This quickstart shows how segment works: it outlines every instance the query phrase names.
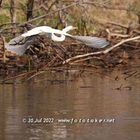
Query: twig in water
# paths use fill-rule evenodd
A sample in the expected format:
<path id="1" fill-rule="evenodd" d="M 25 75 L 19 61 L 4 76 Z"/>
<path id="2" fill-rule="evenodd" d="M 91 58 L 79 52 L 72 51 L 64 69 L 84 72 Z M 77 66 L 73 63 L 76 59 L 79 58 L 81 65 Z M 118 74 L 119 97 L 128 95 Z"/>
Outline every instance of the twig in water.
<path id="1" fill-rule="evenodd" d="M 131 77 L 134 76 L 135 76 L 135 73 L 136 75 L 138 71 L 134 71 L 134 72 L 130 74 L 126 77 L 124 79 L 126 80 Z"/>

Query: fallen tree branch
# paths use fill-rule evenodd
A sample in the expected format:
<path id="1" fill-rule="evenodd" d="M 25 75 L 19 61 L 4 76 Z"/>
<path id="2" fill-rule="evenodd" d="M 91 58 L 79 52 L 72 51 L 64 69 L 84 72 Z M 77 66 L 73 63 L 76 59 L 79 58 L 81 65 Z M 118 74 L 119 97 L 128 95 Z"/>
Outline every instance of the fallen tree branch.
<path id="1" fill-rule="evenodd" d="M 127 34 L 121 34 L 115 33 L 111 33 L 109 29 L 106 29 L 107 34 L 108 32 L 108 37 L 109 39 L 113 36 L 124 38 L 127 38 L 131 36 Z"/>
<path id="2" fill-rule="evenodd" d="M 70 58 L 64 61 L 63 64 L 66 64 L 70 62 L 70 61 L 74 61 L 78 59 L 91 56 L 105 54 L 109 53 L 109 52 L 123 44 L 127 42 L 133 41 L 139 39 L 140 39 L 140 36 L 136 36 L 136 37 L 126 39 L 121 41 L 115 45 L 105 50 L 96 52 L 89 53 L 81 55 L 78 55 Z"/>
<path id="3" fill-rule="evenodd" d="M 126 39 L 121 41 L 115 45 L 103 51 L 103 54 L 105 54 L 116 48 L 121 45 L 127 42 L 133 41 L 139 39 L 140 39 L 140 36 L 136 36 L 136 37 Z"/>
<path id="4" fill-rule="evenodd" d="M 129 27 L 129 26 L 121 24 L 122 23 L 110 22 L 111 21 L 107 22 L 109 24 L 121 27 L 122 28 L 128 29 Z"/>

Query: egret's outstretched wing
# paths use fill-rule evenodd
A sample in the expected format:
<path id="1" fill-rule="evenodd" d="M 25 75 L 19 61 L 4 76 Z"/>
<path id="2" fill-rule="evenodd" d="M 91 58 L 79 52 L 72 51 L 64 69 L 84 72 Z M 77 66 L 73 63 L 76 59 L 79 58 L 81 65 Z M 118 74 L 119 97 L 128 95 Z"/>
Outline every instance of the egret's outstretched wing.
<path id="1" fill-rule="evenodd" d="M 21 36 L 17 36 L 19 37 L 16 37 L 11 40 L 9 40 L 11 41 L 5 44 L 5 48 L 9 51 L 11 51 L 11 52 L 16 54 L 17 55 L 23 55 L 28 48 L 34 41 L 35 36 L 32 36 L 25 39 Z"/>
<path id="2" fill-rule="evenodd" d="M 72 38 L 78 41 L 79 41 L 84 44 L 90 47 L 97 48 L 103 48 L 107 46 L 108 44 L 109 46 L 109 42 L 104 38 L 95 37 L 87 36 L 72 36 Z"/>
<path id="3" fill-rule="evenodd" d="M 64 36 L 66 35 L 61 34 L 58 36 L 53 33 L 51 35 L 51 39 L 56 42 L 60 42 L 64 41 L 66 37 Z"/>
<path id="4" fill-rule="evenodd" d="M 51 27 L 47 26 L 39 26 L 41 27 L 36 27 L 32 29 L 21 35 L 23 37 L 27 37 L 40 34 L 43 33 L 51 33 L 53 29 Z"/>
<path id="5" fill-rule="evenodd" d="M 56 29 L 54 29 L 48 26 L 39 26 L 41 27 L 36 27 L 32 29 L 21 35 L 23 37 L 27 37 L 40 34 L 44 33 L 49 34 L 56 34 L 60 35 L 71 36 L 71 35 L 67 33 L 69 31 L 75 29 L 73 26 L 68 26 L 62 30 Z M 57 40 L 59 37 L 57 38 L 56 36 Z M 64 41 L 63 39 L 62 41 Z"/>

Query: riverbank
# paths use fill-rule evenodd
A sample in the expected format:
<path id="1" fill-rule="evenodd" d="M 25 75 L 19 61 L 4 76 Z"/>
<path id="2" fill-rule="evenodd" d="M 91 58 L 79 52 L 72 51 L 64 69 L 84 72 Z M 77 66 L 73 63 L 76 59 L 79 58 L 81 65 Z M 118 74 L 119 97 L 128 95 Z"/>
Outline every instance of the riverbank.
<path id="1" fill-rule="evenodd" d="M 140 66 L 140 42 L 139 29 L 134 29 L 127 32 L 129 29 L 121 27 L 115 31 L 115 28 L 111 28 L 97 32 L 99 33 L 92 36 L 105 37 L 110 42 L 109 46 L 103 49 L 94 49 L 79 43 L 75 41 L 68 38 L 65 42 L 59 43 L 52 42 L 47 38 L 43 36 L 37 37 L 34 43 L 26 52 L 23 56 L 17 56 L 17 55 L 7 51 L 4 47 L 5 42 L 3 37 L 1 37 L 0 66 L 0 77 L 10 77 L 19 76 L 23 74 L 25 75 L 31 73 L 35 74 L 41 71 L 62 69 L 82 69 L 89 68 L 105 70 L 109 71 L 115 69 L 115 68 L 138 67 Z"/>

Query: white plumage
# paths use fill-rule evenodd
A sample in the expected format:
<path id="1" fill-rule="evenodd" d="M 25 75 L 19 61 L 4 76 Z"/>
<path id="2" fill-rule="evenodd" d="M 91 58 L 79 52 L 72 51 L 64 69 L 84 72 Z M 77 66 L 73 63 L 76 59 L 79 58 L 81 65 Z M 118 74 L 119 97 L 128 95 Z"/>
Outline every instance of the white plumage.
<path id="1" fill-rule="evenodd" d="M 65 28 L 62 30 L 54 29 L 48 26 L 42 26 L 34 28 L 27 32 L 21 35 L 23 37 L 27 37 L 40 34 L 46 34 L 50 36 L 53 41 L 60 42 L 65 40 L 65 36 L 71 36 L 71 35 L 67 33 L 69 31 L 75 29 L 73 26 L 69 26 Z M 61 36 L 56 36 L 59 35 Z M 56 34 L 58 35 L 55 35 Z"/>

